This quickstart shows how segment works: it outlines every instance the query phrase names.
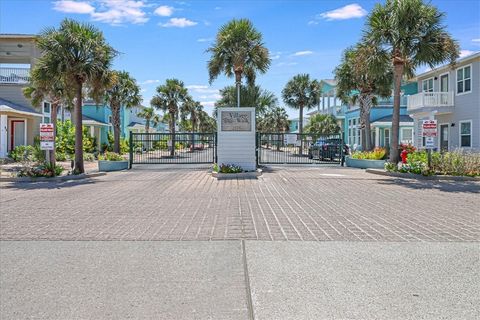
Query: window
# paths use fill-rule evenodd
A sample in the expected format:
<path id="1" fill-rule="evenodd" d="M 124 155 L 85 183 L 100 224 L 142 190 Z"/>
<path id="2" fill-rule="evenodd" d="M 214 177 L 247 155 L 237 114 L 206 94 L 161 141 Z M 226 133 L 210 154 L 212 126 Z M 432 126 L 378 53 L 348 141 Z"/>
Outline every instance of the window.
<path id="1" fill-rule="evenodd" d="M 51 107 L 50 103 L 46 102 L 44 102 L 43 105 L 43 113 L 46 114 L 50 114 Z"/>
<path id="2" fill-rule="evenodd" d="M 349 119 L 348 122 L 348 143 L 351 147 L 355 144 L 360 144 L 361 139 L 360 134 L 359 118 L 355 118 L 353 119 Z"/>
<path id="3" fill-rule="evenodd" d="M 435 79 L 431 78 L 422 81 L 422 91 L 425 92 L 433 92 L 434 90 L 434 86 L 433 88 L 434 82 L 434 80 Z"/>
<path id="4" fill-rule="evenodd" d="M 466 93 L 471 91 L 471 66 L 467 66 L 462 68 L 457 69 L 457 94 Z"/>
<path id="5" fill-rule="evenodd" d="M 402 128 L 402 136 L 401 143 L 412 144 L 413 140 L 413 129 L 411 128 Z"/>
<path id="6" fill-rule="evenodd" d="M 449 86 L 448 84 L 449 78 L 448 74 L 445 74 L 440 76 L 440 91 L 443 92 L 448 92 L 448 88 Z"/>
<path id="7" fill-rule="evenodd" d="M 472 146 L 471 141 L 472 134 L 471 133 L 472 125 L 471 120 L 467 120 L 469 121 L 460 121 L 460 147 L 470 147 Z"/>

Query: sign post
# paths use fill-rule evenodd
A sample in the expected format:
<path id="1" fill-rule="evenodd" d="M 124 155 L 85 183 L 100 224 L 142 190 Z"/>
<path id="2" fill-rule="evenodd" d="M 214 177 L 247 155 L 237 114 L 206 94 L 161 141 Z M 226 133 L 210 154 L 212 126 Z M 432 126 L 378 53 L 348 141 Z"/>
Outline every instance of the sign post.
<path id="1" fill-rule="evenodd" d="M 54 132 L 54 127 L 53 123 L 41 123 L 40 126 L 40 149 L 46 151 L 46 158 L 47 162 L 50 162 L 50 150 L 54 150 L 55 139 Z"/>
<path id="2" fill-rule="evenodd" d="M 425 148 L 427 149 L 428 165 L 429 170 L 431 167 L 431 152 L 435 147 L 435 139 L 437 136 L 437 120 L 423 120 L 422 125 L 422 135 L 425 139 Z"/>

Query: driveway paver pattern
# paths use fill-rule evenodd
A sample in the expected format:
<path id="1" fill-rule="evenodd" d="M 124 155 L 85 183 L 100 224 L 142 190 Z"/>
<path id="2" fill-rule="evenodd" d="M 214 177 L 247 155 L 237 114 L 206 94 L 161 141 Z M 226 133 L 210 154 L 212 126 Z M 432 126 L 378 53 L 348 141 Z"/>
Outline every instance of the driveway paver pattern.
<path id="1" fill-rule="evenodd" d="M 148 170 L 136 169 L 82 181 L 34 183 L 0 183 L 0 239 L 7 240 L 218 240 L 227 239 L 353 241 L 480 241 L 480 182 L 411 180 L 377 176 L 353 169 L 336 167 L 307 167 L 272 167 L 256 180 L 217 180 L 209 175 L 206 169 L 158 169 Z"/>

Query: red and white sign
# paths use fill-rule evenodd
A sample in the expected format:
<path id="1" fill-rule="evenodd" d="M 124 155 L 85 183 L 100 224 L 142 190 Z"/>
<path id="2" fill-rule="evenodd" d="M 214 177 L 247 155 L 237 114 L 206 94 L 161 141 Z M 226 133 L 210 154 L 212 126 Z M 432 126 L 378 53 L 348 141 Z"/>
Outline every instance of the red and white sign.
<path id="1" fill-rule="evenodd" d="M 41 123 L 40 126 L 40 149 L 43 150 L 53 150 L 54 148 L 54 127 L 53 123 Z"/>
<path id="2" fill-rule="evenodd" d="M 437 135 L 437 120 L 423 120 L 422 125 L 422 136 L 425 137 L 436 137 Z"/>

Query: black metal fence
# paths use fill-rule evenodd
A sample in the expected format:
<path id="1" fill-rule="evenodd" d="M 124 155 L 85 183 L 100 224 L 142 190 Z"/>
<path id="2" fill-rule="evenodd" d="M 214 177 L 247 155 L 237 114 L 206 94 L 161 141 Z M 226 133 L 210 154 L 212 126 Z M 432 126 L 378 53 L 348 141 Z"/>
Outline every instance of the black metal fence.
<path id="1" fill-rule="evenodd" d="M 176 134 L 168 133 L 130 133 L 129 146 L 130 144 L 130 166 L 133 164 L 192 164 L 211 163 L 215 162 L 216 156 L 216 133 L 189 133 L 181 132 Z"/>
<path id="2" fill-rule="evenodd" d="M 257 133 L 257 158 L 259 164 L 301 164 L 328 163 L 343 164 L 344 156 L 344 150 L 345 146 L 341 134 L 324 135 L 303 133 L 305 134 L 291 133 Z"/>

